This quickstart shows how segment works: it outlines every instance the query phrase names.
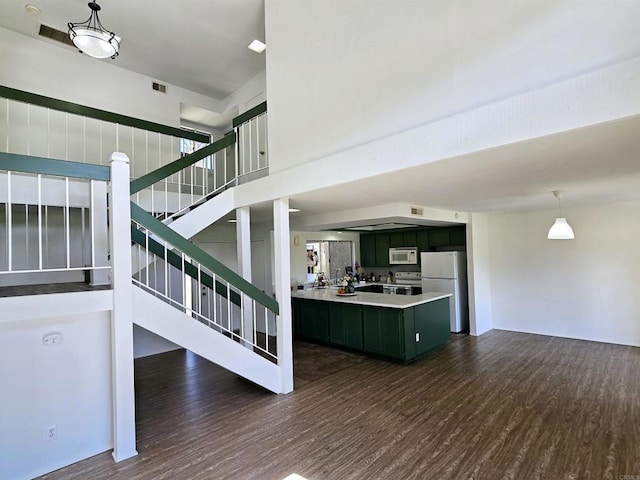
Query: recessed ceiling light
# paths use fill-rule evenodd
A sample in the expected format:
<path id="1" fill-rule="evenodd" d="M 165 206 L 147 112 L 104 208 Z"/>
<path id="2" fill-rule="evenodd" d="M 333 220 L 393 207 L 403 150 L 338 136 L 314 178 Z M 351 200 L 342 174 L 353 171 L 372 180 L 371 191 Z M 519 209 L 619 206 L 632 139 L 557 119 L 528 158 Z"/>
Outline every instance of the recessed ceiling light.
<path id="1" fill-rule="evenodd" d="M 266 48 L 266 44 L 256 39 L 249 44 L 247 48 L 259 54 L 264 52 Z"/>
<path id="2" fill-rule="evenodd" d="M 302 210 L 295 208 L 289 208 L 289 210 L 288 211 L 292 213 L 299 212 Z"/>
<path id="3" fill-rule="evenodd" d="M 37 6 L 29 4 L 28 3 L 25 7 L 25 10 L 30 14 L 35 15 L 39 15 L 41 12 L 40 8 L 37 7 Z"/>

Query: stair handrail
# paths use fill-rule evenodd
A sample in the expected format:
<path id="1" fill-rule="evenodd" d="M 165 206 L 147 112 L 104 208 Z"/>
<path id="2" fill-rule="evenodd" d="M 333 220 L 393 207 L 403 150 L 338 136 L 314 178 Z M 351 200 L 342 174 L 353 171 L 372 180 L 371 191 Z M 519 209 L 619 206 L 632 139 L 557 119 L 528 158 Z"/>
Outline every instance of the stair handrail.
<path id="1" fill-rule="evenodd" d="M 196 261 L 216 275 L 275 314 L 279 316 L 279 305 L 276 300 L 262 291 L 188 240 L 150 214 L 133 202 L 131 202 L 131 219 L 160 238 L 166 241 L 190 258 Z"/>
<path id="2" fill-rule="evenodd" d="M 161 167 L 131 181 L 130 186 L 130 193 L 132 195 L 194 164 L 202 159 L 226 148 L 232 145 L 236 142 L 236 134 L 233 132 L 221 139 L 194 152 Z"/>
<path id="3" fill-rule="evenodd" d="M 0 170 L 5 170 L 15 172 L 47 175 L 65 177 L 84 179 L 103 181 L 110 181 L 111 170 L 108 166 L 104 166 L 63 160 L 58 160 L 41 157 L 2 152 L 0 152 Z"/>
<path id="4" fill-rule="evenodd" d="M 234 129 L 252 119 L 258 116 L 267 111 L 267 103 L 266 101 L 254 107 L 239 115 L 233 119 L 232 124 Z"/>
<path id="5" fill-rule="evenodd" d="M 5 86 L 0 85 L 0 96 L 12 100 L 24 103 L 40 106 L 54 110 L 86 117 L 113 123 L 180 138 L 184 138 L 208 144 L 211 140 L 210 136 L 203 134 L 157 123 L 125 115 L 115 113 L 79 104 L 49 97 Z"/>

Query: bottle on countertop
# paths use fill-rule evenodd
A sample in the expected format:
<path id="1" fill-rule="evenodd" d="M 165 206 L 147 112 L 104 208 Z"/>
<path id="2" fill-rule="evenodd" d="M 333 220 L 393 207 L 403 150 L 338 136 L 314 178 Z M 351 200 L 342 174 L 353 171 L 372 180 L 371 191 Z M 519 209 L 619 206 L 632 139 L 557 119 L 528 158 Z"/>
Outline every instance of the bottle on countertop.
<path id="1" fill-rule="evenodd" d="M 374 273 L 372 273 L 371 278 L 371 282 L 376 282 L 376 278 Z"/>

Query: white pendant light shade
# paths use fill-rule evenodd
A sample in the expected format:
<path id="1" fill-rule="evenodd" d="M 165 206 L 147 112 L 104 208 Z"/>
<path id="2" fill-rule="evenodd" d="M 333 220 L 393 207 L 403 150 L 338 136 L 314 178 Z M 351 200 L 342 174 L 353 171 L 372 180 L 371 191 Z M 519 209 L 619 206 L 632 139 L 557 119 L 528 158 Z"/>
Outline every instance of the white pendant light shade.
<path id="1" fill-rule="evenodd" d="M 106 58 L 116 58 L 119 52 L 121 40 L 115 33 L 106 29 L 101 23 L 98 14 L 101 8 L 96 2 L 89 2 L 88 5 L 91 11 L 89 19 L 84 22 L 76 23 L 68 23 L 69 31 L 69 35 L 75 46 L 82 52 L 92 57 L 101 59 Z"/>
<path id="2" fill-rule="evenodd" d="M 557 240 L 575 239 L 573 230 L 565 218 L 561 217 L 556 218 L 554 223 L 549 230 L 548 235 L 548 239 Z"/>
<path id="3" fill-rule="evenodd" d="M 565 193 L 561 191 L 552 191 L 553 195 L 558 199 L 558 201 L 560 216 L 556 218 L 554 223 L 549 230 L 547 238 L 553 240 L 569 240 L 574 239 L 574 234 L 573 230 L 566 220 L 566 218 L 562 217 L 562 212 L 561 199 Z"/>
<path id="4" fill-rule="evenodd" d="M 76 28 L 74 31 L 75 35 L 71 39 L 78 49 L 89 56 L 100 59 L 113 57 L 117 55 L 119 48 L 121 39 L 117 36 L 104 32 L 87 28 Z"/>

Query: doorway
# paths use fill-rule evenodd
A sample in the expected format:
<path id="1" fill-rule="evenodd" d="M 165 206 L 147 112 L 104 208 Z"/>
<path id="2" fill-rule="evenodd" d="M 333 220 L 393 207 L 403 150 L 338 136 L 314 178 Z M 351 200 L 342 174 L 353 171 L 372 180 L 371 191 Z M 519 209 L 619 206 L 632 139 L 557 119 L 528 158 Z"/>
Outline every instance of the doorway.
<path id="1" fill-rule="evenodd" d="M 353 262 L 354 254 L 352 241 L 342 241 L 325 240 L 321 241 L 310 241 L 306 244 L 307 258 L 307 282 L 315 281 L 319 273 L 324 273 L 326 277 L 332 279 L 341 278 L 347 273 L 348 269 L 352 269 L 354 264 Z"/>

